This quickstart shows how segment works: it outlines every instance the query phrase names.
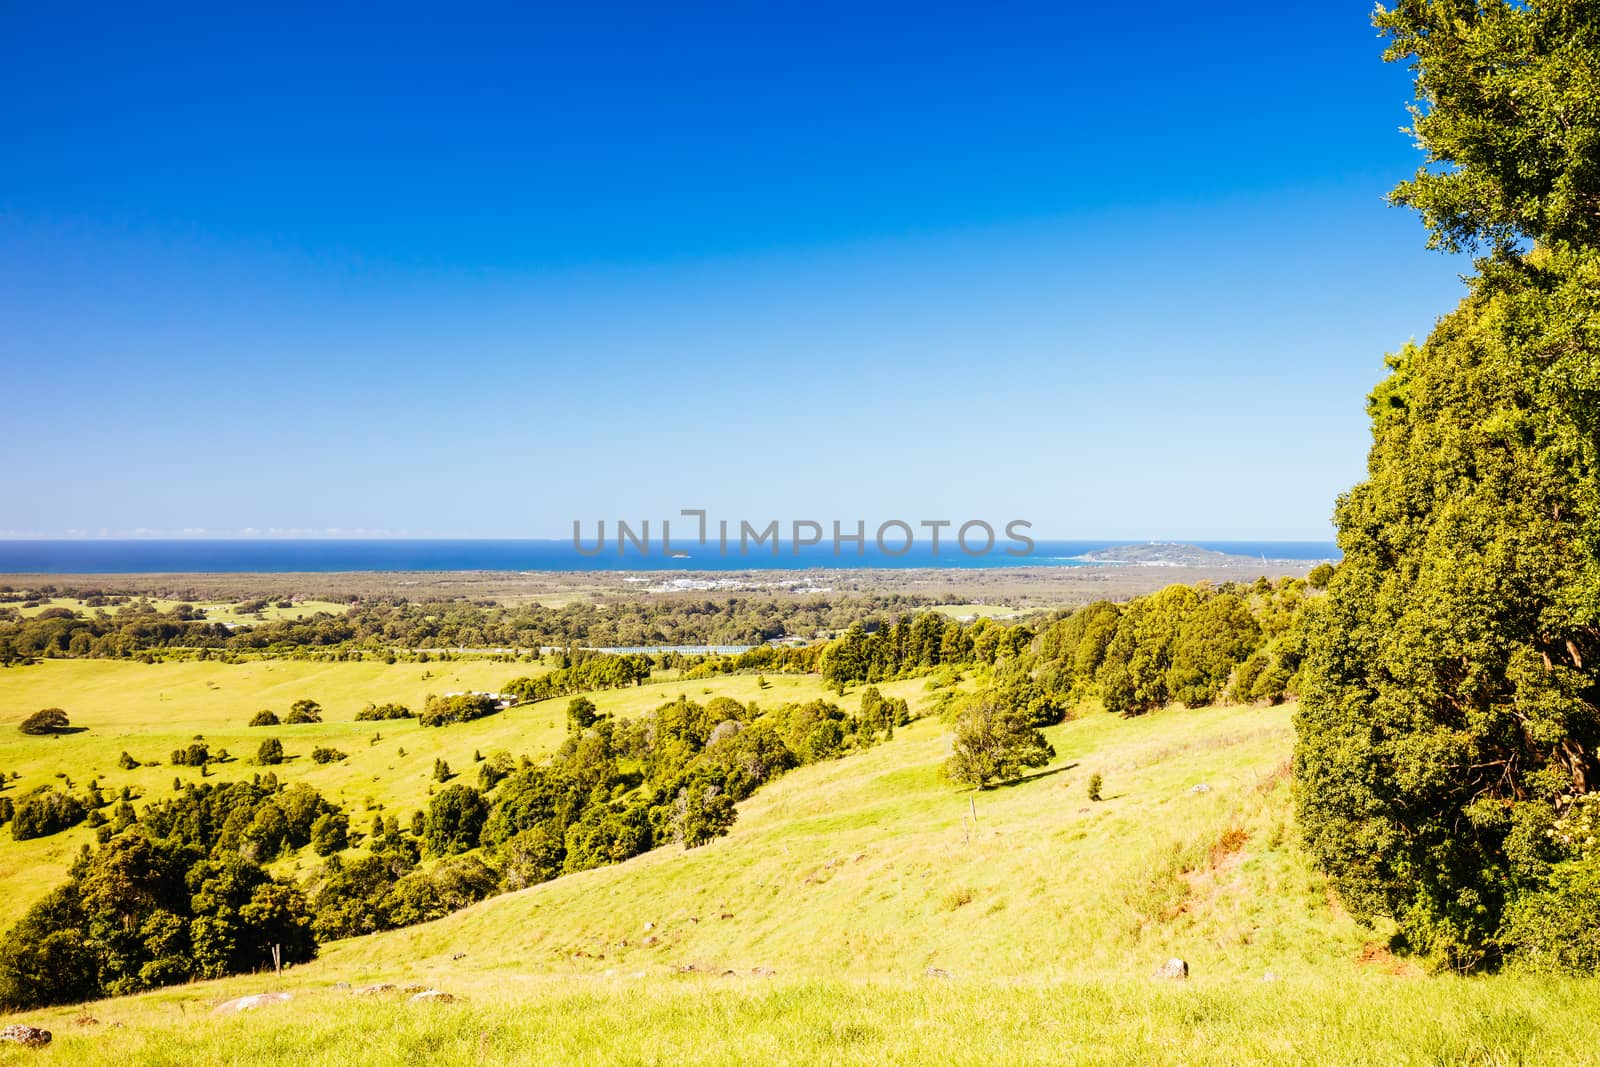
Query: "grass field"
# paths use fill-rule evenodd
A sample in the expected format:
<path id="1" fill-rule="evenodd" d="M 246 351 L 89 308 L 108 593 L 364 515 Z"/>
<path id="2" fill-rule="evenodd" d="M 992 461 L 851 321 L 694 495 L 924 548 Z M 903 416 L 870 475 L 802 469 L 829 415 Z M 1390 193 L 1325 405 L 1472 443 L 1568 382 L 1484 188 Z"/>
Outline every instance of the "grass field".
<path id="1" fill-rule="evenodd" d="M 542 671 L 538 665 L 467 659 L 428 663 L 326 662 L 266 659 L 230 664 L 211 661 L 141 663 L 105 660 L 47 660 L 33 666 L 0 670 L 0 773 L 20 773 L 21 781 L 8 783 L 6 795 L 15 797 L 39 785 L 81 785 L 96 777 L 108 795 L 130 785 L 150 800 L 171 795 L 173 780 L 200 781 L 200 769 L 169 765 L 170 753 L 202 736 L 213 752 L 226 749 L 235 759 L 209 769 L 210 781 L 234 780 L 269 770 L 283 780 L 307 782 L 352 812 L 352 825 L 364 829 L 366 810 L 396 814 L 403 820 L 425 806 L 434 787 L 434 760 L 443 759 L 462 780 L 476 785 L 474 753 L 540 756 L 564 740 L 566 698 L 539 703 L 447 728 L 423 728 L 414 720 L 355 722 L 354 716 L 367 702 L 397 701 L 419 711 L 427 694 L 473 689 L 495 691 L 512 678 Z M 8 925 L 47 890 L 62 881 L 73 857 L 94 834 L 86 825 L 60 834 L 19 843 L 0 830 L 0 925 Z M 633 718 L 681 694 L 704 700 L 707 691 L 773 704 L 827 695 L 818 678 L 773 674 L 763 689 L 754 675 L 692 682 L 673 681 L 591 695 L 600 711 Z M 284 716 L 292 702 L 306 696 L 323 706 L 322 724 L 250 729 L 249 717 L 266 707 Z M 52 737 L 28 737 L 15 728 L 27 715 L 50 705 L 63 707 L 81 732 Z M 280 738 L 289 759 L 272 768 L 253 765 L 256 748 L 268 735 Z M 318 746 L 335 747 L 349 756 L 338 763 L 315 765 L 309 755 Z M 916 695 L 923 683 L 901 682 L 884 687 L 892 695 Z M 117 764 L 124 750 L 147 765 L 124 771 Z M 285 872 L 315 860 L 307 854 L 278 864 Z"/>
<path id="2" fill-rule="evenodd" d="M 1021 783 L 972 794 L 938 778 L 949 735 L 937 720 L 921 720 L 868 752 L 792 772 L 743 803 L 731 835 L 696 851 L 672 847 L 484 902 L 432 924 L 326 945 L 319 960 L 277 976 L 247 976 L 25 1017 L 58 1033 L 53 1049 L 36 1055 L 0 1050 L 0 1063 L 530 1063 L 1483 1063 L 1596 1063 L 1592 1020 L 1600 1002 L 1594 983 L 1429 975 L 1345 915 L 1296 848 L 1286 762 L 1292 742 L 1290 708 L 1165 711 L 1130 721 L 1096 713 L 1049 731 L 1059 758 Z M 158 666 L 45 664 L 89 693 L 113 695 L 149 671 L 166 691 L 238 701 L 223 717 L 324 685 L 337 719 L 364 686 L 394 689 L 369 696 L 405 699 L 422 666 L 272 664 L 273 674 L 204 663 Z M 667 684 L 595 696 L 602 708 L 627 714 L 702 688 L 766 702 L 817 694 L 817 680 L 773 676 L 766 691 L 751 677 Z M 559 737 L 556 702 L 440 732 L 485 731 L 448 744 L 482 747 L 493 730 L 516 751 Z M 402 992 L 358 998 L 347 987 L 380 982 L 445 990 L 454 1004 L 410 1004 Z M 294 998 L 238 1017 L 209 1014 L 223 999 L 271 990 Z M 159 716 L 166 706 L 142 682 L 127 692 L 126 715 Z M 423 796 L 432 757 L 422 757 L 392 795 Z M 1179 984 L 1150 977 L 1169 955 L 1189 961 L 1192 978 Z M 1104 776 L 1103 802 L 1089 802 L 1084 786 L 1092 773 Z M 25 671 L 3 681 L 9 717 Z M 517 665 L 460 663 L 447 668 L 503 672 Z M 87 744 L 104 725 L 48 745 Z M 905 682 L 900 694 L 926 700 L 919 682 Z"/>
<path id="3" fill-rule="evenodd" d="M 946 604 L 935 605 L 929 609 L 951 618 L 966 620 L 980 618 L 1014 618 L 1018 613 L 1017 609 L 1001 605 L 972 603 Z"/>

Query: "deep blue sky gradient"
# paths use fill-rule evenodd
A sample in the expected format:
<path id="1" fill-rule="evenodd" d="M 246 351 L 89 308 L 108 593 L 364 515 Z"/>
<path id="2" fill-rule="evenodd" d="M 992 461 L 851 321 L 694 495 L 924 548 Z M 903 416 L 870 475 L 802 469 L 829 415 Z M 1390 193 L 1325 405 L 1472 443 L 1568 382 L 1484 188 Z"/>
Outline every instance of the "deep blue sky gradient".
<path id="1" fill-rule="evenodd" d="M 734 519 L 1028 518 L 1048 538 L 1328 538 L 1332 498 L 1361 477 L 1368 439 L 1362 401 L 1392 351 L 1455 303 L 1466 263 L 1424 251 L 1421 225 L 1381 199 L 1420 159 L 1403 134 L 1408 73 L 1382 64 L 1367 5 L 863 6 L 446 7 L 400 15 L 283 9 L 241 17 L 194 9 L 0 4 L 0 367 L 12 464 L 0 507 L 0 537 L 336 530 L 447 537 L 564 537 L 574 518 L 660 518 L 697 505 Z"/>

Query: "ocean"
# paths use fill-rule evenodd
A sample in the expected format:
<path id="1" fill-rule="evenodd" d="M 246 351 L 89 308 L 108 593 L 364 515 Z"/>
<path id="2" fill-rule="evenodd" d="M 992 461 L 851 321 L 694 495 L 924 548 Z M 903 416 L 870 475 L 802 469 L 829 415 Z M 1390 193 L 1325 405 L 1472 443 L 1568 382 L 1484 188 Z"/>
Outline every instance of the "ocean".
<path id="1" fill-rule="evenodd" d="M 0 541 L 0 574 L 249 573 L 376 571 L 720 571 L 943 567 L 964 568 L 1097 566 L 1074 557 L 1131 542 L 1112 540 L 1039 541 L 1029 556 L 1008 556 L 1003 539 L 988 555 L 969 556 L 944 543 L 936 556 L 928 545 L 917 545 L 901 556 L 881 554 L 870 539 L 862 554 L 847 549 L 836 556 L 831 542 L 807 547 L 796 553 L 786 545 L 781 553 L 719 554 L 715 547 L 690 546 L 685 555 L 665 557 L 655 547 L 643 556 L 631 544 L 623 555 L 611 543 L 599 557 L 576 552 L 570 540 L 371 540 L 339 539 L 116 540 L 106 539 Z M 1266 559 L 1306 561 L 1338 558 L 1340 552 L 1332 542 L 1245 541 L 1239 542 L 1185 541 L 1214 551 Z"/>

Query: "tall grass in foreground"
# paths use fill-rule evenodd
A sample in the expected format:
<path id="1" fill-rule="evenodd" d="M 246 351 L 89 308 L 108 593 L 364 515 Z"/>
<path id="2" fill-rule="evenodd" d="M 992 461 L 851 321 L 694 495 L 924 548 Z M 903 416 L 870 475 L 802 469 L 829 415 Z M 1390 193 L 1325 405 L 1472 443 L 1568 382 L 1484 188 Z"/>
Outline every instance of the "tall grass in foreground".
<path id="1" fill-rule="evenodd" d="M 1015 985 L 937 980 L 892 984 L 687 976 L 683 978 L 564 980 L 450 1004 L 414 1004 L 326 989 L 227 1020 L 181 1013 L 177 999 L 147 998 L 99 1006 L 109 1014 L 99 1022 L 73 1022 L 70 1011 L 45 1020 L 56 1028 L 57 1041 L 47 1052 L 0 1051 L 0 1064 L 58 1062 L 91 1065 L 289 1064 L 334 1067 L 362 1064 L 718 1064 L 729 1063 L 946 1064 L 1580 1064 L 1597 1062 L 1593 1022 L 1600 1005 L 1600 986 L 1571 981 L 1353 978 L 1346 981 L 1161 984 L 1150 981 Z"/>

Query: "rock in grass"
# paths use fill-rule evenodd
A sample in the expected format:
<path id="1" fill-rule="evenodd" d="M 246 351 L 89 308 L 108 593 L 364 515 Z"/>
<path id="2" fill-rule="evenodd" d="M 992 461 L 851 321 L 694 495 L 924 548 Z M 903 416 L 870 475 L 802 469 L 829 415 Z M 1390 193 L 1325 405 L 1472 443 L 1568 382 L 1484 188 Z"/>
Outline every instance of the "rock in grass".
<path id="1" fill-rule="evenodd" d="M 354 990 L 352 995 L 359 996 L 373 996 L 397 991 L 393 983 L 378 983 L 361 987 Z"/>
<path id="2" fill-rule="evenodd" d="M 49 1044 L 53 1037 L 51 1031 L 23 1024 L 12 1024 L 0 1030 L 0 1041 L 12 1042 L 28 1048 L 41 1048 Z"/>
<path id="3" fill-rule="evenodd" d="M 268 1004 L 286 1002 L 292 999 L 292 994 L 285 992 L 276 992 L 257 994 L 235 998 L 219 1005 L 213 1010 L 213 1014 L 237 1013 L 254 1009 Z"/>
<path id="4" fill-rule="evenodd" d="M 437 1003 L 444 1004 L 453 1002 L 455 998 L 451 994 L 435 989 L 427 989 L 412 995 L 409 999 L 409 1003 Z"/>
<path id="5" fill-rule="evenodd" d="M 1182 959 L 1174 957 L 1167 960 L 1155 973 L 1155 977 L 1170 980 L 1185 980 L 1189 975 L 1189 969 L 1187 963 Z"/>

